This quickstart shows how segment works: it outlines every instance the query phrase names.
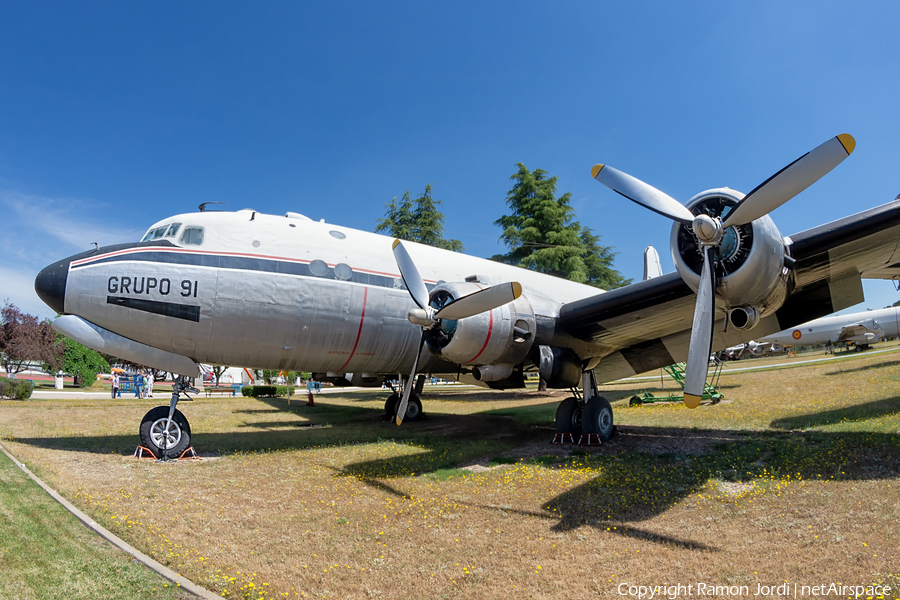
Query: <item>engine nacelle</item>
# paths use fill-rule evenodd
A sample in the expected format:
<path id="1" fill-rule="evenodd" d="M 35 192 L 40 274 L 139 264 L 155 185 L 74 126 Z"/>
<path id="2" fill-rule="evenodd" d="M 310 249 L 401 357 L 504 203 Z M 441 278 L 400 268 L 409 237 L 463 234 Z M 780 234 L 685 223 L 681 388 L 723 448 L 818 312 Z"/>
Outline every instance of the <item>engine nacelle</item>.
<path id="1" fill-rule="evenodd" d="M 534 341 L 535 329 L 535 317 L 530 303 L 524 295 L 516 300 L 489 311 L 459 320 L 442 319 L 439 324 L 425 332 L 425 344 L 434 355 L 447 361 L 467 366 L 494 365 L 516 365 L 524 361 Z M 429 305 L 438 310 L 452 300 L 484 289 L 484 285 L 471 282 L 442 283 L 431 290 Z M 487 377 L 499 377 L 499 370 L 494 370 Z"/>
<path id="2" fill-rule="evenodd" d="M 743 327 L 748 329 L 755 325 L 761 317 L 768 315 L 782 305 L 787 295 L 788 272 L 785 268 L 785 247 L 783 238 L 770 217 L 766 215 L 750 223 L 727 228 L 716 253 L 716 304 L 723 309 L 739 308 L 747 311 L 748 322 Z M 675 223 L 671 235 L 671 250 L 676 269 L 685 282 L 694 290 L 698 288 L 703 257 L 699 242 L 690 225 Z M 704 213 L 714 217 L 724 218 L 745 195 L 728 188 L 720 188 L 703 192 L 690 199 L 686 205 L 694 215 Z"/>

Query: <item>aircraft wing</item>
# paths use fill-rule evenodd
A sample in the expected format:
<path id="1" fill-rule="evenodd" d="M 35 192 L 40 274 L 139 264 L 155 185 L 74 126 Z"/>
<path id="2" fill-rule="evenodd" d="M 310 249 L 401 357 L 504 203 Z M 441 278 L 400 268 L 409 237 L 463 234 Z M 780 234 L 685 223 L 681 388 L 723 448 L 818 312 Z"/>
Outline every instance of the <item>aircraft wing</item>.
<path id="1" fill-rule="evenodd" d="M 858 339 L 865 339 L 866 334 L 870 334 L 874 337 L 875 333 L 871 331 L 863 325 L 854 325 L 852 326 L 846 326 L 841 329 L 837 341 L 841 342 L 844 341 L 855 341 Z"/>
<path id="2" fill-rule="evenodd" d="M 851 306 L 864 300 L 861 278 L 900 278 L 900 200 L 888 204 L 785 238 L 791 257 L 796 261 L 791 277 L 790 294 L 780 309 L 765 318 L 751 331 L 723 330 L 724 311 L 717 309 L 713 351 L 780 331 Z M 595 371 L 600 381 L 608 381 L 654 369 L 686 359 L 696 295 L 675 272 L 561 306 L 557 327 L 572 337 L 601 346 L 604 351 Z"/>

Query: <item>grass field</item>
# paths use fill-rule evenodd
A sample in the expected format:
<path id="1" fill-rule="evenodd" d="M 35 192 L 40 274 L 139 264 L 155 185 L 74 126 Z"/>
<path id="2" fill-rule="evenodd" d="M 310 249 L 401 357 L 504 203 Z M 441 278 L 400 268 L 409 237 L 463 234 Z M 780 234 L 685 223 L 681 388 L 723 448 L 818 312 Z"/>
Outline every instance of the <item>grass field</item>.
<path id="1" fill-rule="evenodd" d="M 0 597 L 7 599 L 49 599 L 70 600 L 76 598 L 95 599 L 99 598 L 129 600 L 136 598 L 159 599 L 192 598 L 142 565 L 133 562 L 131 556 L 126 555 L 86 528 L 33 482 L 4 455 L 0 453 Z"/>
<path id="2" fill-rule="evenodd" d="M 39 400 L 0 403 L 0 434 L 7 448 L 75 504 L 130 543 L 198 583 L 228 597 L 424 598 L 617 597 L 617 586 L 676 584 L 746 586 L 751 596 L 762 586 L 889 583 L 896 599 L 900 573 L 900 351 L 777 370 L 722 375 L 723 403 L 690 411 L 677 404 L 629 408 L 627 398 L 644 388 L 658 394 L 659 380 L 603 386 L 623 435 L 596 449 L 551 445 L 553 416 L 563 392 L 425 391 L 426 420 L 397 427 L 379 420 L 385 394 L 379 391 L 318 396 L 314 409 L 299 401 L 217 398 L 179 405 L 192 424 L 195 447 L 209 459 L 165 465 L 132 459 L 138 421 L 158 400 Z M 782 597 L 772 590 L 757 597 Z"/>

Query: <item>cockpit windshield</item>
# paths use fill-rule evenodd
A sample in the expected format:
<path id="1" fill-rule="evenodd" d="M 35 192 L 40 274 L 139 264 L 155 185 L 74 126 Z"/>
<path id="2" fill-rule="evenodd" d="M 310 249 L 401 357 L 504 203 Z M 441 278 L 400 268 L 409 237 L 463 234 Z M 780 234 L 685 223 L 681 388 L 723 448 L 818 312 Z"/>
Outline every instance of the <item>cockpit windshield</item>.
<path id="1" fill-rule="evenodd" d="M 162 238 L 171 238 L 175 237 L 182 223 L 171 223 L 154 228 L 148 231 L 142 239 L 141 241 L 150 241 Z"/>

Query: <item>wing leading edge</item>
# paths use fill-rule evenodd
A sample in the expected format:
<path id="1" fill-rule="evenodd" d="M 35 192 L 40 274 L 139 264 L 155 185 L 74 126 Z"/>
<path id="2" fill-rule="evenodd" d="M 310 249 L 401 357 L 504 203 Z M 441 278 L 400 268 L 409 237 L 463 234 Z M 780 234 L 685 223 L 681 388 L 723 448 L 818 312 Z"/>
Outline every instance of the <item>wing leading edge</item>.
<path id="1" fill-rule="evenodd" d="M 713 349 L 725 348 L 758 337 L 771 334 L 832 313 L 863 301 L 861 278 L 887 279 L 900 278 L 900 201 L 895 201 L 785 238 L 789 254 L 795 261 L 788 288 L 789 296 L 779 310 L 764 318 L 752 331 L 724 330 L 724 311 L 717 309 Z M 687 356 L 694 305 L 694 293 L 676 272 L 564 305 L 560 311 L 556 327 L 599 348 L 601 361 L 594 369 L 599 381 L 611 381 L 684 360 Z"/>

